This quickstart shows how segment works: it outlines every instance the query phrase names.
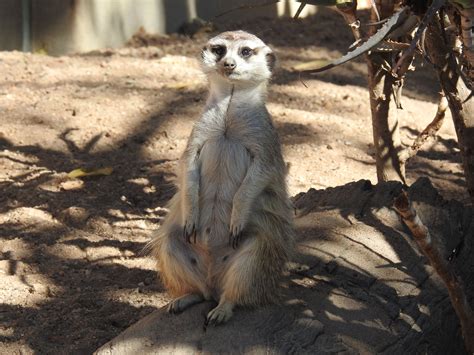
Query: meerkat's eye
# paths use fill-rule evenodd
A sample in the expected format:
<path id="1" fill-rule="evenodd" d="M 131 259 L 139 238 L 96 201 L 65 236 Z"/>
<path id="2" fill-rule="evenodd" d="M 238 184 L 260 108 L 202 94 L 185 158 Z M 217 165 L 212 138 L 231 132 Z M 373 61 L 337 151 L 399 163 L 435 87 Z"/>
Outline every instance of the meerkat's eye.
<path id="1" fill-rule="evenodd" d="M 219 59 L 223 57 L 225 55 L 226 51 L 226 47 L 222 45 L 214 45 L 216 46 L 212 46 L 211 49 L 212 53 L 214 53 Z"/>
<path id="2" fill-rule="evenodd" d="M 245 58 L 250 57 L 253 53 L 252 49 L 251 49 L 248 47 L 243 47 L 241 50 L 241 56 Z"/>

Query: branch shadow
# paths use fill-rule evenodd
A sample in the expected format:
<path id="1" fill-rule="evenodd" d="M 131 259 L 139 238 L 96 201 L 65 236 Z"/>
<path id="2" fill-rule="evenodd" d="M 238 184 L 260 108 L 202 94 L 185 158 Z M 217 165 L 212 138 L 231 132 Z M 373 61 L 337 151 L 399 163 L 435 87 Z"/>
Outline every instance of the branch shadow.
<path id="1" fill-rule="evenodd" d="M 427 349 L 433 354 L 456 353 L 465 353 L 459 323 L 445 290 L 433 276 L 433 270 L 426 267 L 427 261 L 420 253 L 409 235 L 408 229 L 400 223 L 396 214 L 391 208 L 391 201 L 401 190 L 402 184 L 393 182 L 372 186 L 369 181 L 364 180 L 338 187 L 322 190 L 310 190 L 305 194 L 296 195 L 294 203 L 301 213 L 301 219 L 314 213 L 314 219 L 328 218 L 328 213 L 341 216 L 347 223 L 347 228 L 362 226 L 373 228 L 386 242 L 401 262 L 396 264 L 369 247 L 362 234 L 353 234 L 349 237 L 337 231 L 344 227 L 341 221 L 338 226 L 326 221 L 331 228 L 316 229 L 299 234 L 311 237 L 303 244 L 320 245 L 316 253 L 324 260 L 314 260 L 314 254 L 306 263 L 307 257 L 297 257 L 310 267 L 298 273 L 305 276 L 313 275 L 313 279 L 340 286 L 342 284 L 363 300 L 373 299 L 374 303 L 381 302 L 385 313 L 389 315 L 389 328 L 396 336 L 375 351 L 379 353 L 397 353 L 401 351 L 416 352 L 420 346 Z M 461 204 L 456 202 L 446 202 L 433 188 L 428 179 L 420 179 L 410 190 L 422 218 L 447 254 L 461 238 L 468 238 L 466 243 L 471 244 L 473 230 L 469 223 L 472 213 L 468 209 L 460 214 Z M 370 254 L 374 259 L 369 265 L 376 265 L 376 269 L 398 270 L 408 275 L 405 280 L 382 279 L 360 268 L 366 262 Z M 457 266 L 457 271 L 466 283 L 473 278 L 472 270 Z M 328 248 L 326 243 L 328 233 L 333 234 L 335 254 L 327 253 Z M 348 247 L 341 246 L 342 252 L 335 247 L 342 239 L 348 239 L 352 246 Z M 352 264 L 345 261 L 344 253 L 346 249 L 351 251 L 345 255 L 356 260 L 360 260 L 362 264 Z M 354 257 L 361 248 L 366 251 L 365 257 L 360 258 Z M 445 223 L 454 218 L 465 226 L 460 229 L 456 226 L 457 222 Z M 464 254 L 463 259 L 469 260 L 469 249 Z M 347 321 L 346 315 L 338 314 L 341 320 Z M 443 341 L 439 338 L 443 332 L 450 335 L 449 339 L 443 334 Z M 422 311 L 423 307 L 431 309 L 429 313 Z M 472 288 L 468 287 L 468 294 L 472 294 Z M 400 287 L 401 283 L 407 282 L 406 286 Z M 419 294 L 412 292 L 419 288 Z M 413 290 L 404 295 L 408 289 Z"/>
<path id="2" fill-rule="evenodd" d="M 163 288 L 157 278 L 153 267 L 148 266 L 141 253 L 152 230 L 159 224 L 164 212 L 162 208 L 175 192 L 173 167 L 177 162 L 167 157 L 151 159 L 143 155 L 143 148 L 148 142 L 163 138 L 157 133 L 172 112 L 182 112 L 201 95 L 202 91 L 163 89 L 161 99 L 155 106 L 159 108 L 152 114 L 143 116 L 125 137 L 110 147 L 97 149 L 104 133 L 93 134 L 82 146 L 72 136 L 77 128 L 60 128 L 60 122 L 44 120 L 45 124 L 56 125 L 57 139 L 64 143 L 65 151 L 46 148 L 39 145 L 14 145 L 5 134 L 0 137 L 0 159 L 22 165 L 24 170 L 20 173 L 13 171 L 6 180 L 0 181 L 0 242 L 3 251 L 0 255 L 0 264 L 12 282 L 28 289 L 35 301 L 10 302 L 1 306 L 2 320 L 13 332 L 2 338 L 2 342 L 23 344 L 36 353 L 91 353 L 106 339 L 111 339 L 131 324 L 155 309 L 154 302 L 163 303 Z M 69 190 L 61 187 L 65 174 L 78 166 L 91 167 L 111 166 L 115 169 L 112 175 L 84 178 L 80 188 Z M 136 236 L 132 241 L 128 239 L 131 232 Z M 79 217 L 69 213 L 79 211 Z"/>

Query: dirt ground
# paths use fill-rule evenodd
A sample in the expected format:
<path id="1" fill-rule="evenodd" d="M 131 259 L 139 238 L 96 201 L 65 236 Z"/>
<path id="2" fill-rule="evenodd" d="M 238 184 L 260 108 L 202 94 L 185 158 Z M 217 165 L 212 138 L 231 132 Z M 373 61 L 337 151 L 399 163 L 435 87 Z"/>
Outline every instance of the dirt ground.
<path id="1" fill-rule="evenodd" d="M 206 86 L 196 58 L 209 33 L 191 39 L 183 37 L 149 37 L 142 34 L 130 41 L 130 46 L 59 57 L 11 52 L 0 52 L 0 353 L 90 353 L 139 319 L 167 303 L 170 299 L 157 279 L 152 260 L 143 255 L 142 250 L 166 212 L 165 205 L 174 192 L 175 169 L 186 140 L 206 98 Z M 353 39 L 338 15 L 323 10 L 312 18 L 297 21 L 263 19 L 242 24 L 218 25 L 217 30 L 243 28 L 258 34 L 273 47 L 279 59 L 279 66 L 269 91 L 268 106 L 281 136 L 286 160 L 290 166 L 288 181 L 291 194 L 341 185 L 354 180 L 367 179 L 376 182 L 365 66 L 361 60 L 316 76 L 301 76 L 292 70 L 293 65 L 310 60 L 334 58 L 342 54 Z M 428 176 L 444 197 L 469 203 L 454 130 L 449 116 L 438 135 L 406 167 L 409 183 L 422 176 Z M 424 67 L 409 77 L 403 103 L 404 109 L 398 111 L 403 142 L 407 145 L 435 116 L 438 87 L 432 70 Z M 95 168 L 113 167 L 112 175 L 69 179 L 67 173 L 79 167 Z"/>

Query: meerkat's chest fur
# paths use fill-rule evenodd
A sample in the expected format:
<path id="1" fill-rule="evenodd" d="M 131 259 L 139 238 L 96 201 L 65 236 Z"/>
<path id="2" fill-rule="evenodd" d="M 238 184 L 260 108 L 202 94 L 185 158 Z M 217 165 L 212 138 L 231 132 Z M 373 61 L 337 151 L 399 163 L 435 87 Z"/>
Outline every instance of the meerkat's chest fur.
<path id="1" fill-rule="evenodd" d="M 238 92 L 218 100 L 210 100 L 201 118 L 196 124 L 195 129 L 202 140 L 200 150 L 198 155 L 200 175 L 200 217 L 199 230 L 204 232 L 199 235 L 199 242 L 209 249 L 210 253 L 228 244 L 228 228 L 234 195 L 243 181 L 253 158 L 254 151 L 262 141 L 262 134 L 268 128 L 269 120 L 262 112 L 266 112 L 263 102 L 246 102 L 242 100 L 245 96 Z"/>
<path id="2" fill-rule="evenodd" d="M 261 114 L 266 111 L 264 103 L 254 99 L 248 103 L 244 100 L 249 98 L 245 93 L 233 92 L 232 94 L 218 100 L 210 100 L 203 114 L 201 119 L 196 125 L 199 130 L 209 139 L 221 138 L 235 142 L 239 142 L 245 146 L 250 146 L 258 136 L 261 130 L 268 128 L 269 121 L 266 115 Z"/>

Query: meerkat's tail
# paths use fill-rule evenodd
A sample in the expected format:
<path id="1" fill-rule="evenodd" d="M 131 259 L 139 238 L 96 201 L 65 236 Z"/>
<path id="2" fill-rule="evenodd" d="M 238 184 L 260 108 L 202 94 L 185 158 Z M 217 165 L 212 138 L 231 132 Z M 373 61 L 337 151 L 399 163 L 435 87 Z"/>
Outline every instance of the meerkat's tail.
<path id="1" fill-rule="evenodd" d="M 209 263 L 205 260 L 207 256 L 206 250 L 198 250 L 199 246 L 192 247 L 182 236 L 182 227 L 178 226 L 171 229 L 168 233 L 158 236 L 153 250 L 153 254 L 156 259 L 160 276 L 165 286 L 173 296 L 179 296 L 190 293 L 197 293 L 202 294 L 207 299 L 210 294 L 206 283 L 207 273 L 205 266 Z"/>
<path id="2" fill-rule="evenodd" d="M 185 294 L 194 293 L 201 294 L 207 299 L 210 293 L 206 284 L 207 270 L 206 266 L 208 256 L 206 250 L 200 249 L 199 245 L 192 245 L 186 241 L 183 235 L 183 228 L 179 223 L 179 197 L 175 196 L 170 203 L 170 211 L 164 224 L 156 232 L 153 239 L 145 247 L 157 262 L 158 269 L 161 280 L 172 296 L 177 297 Z"/>

